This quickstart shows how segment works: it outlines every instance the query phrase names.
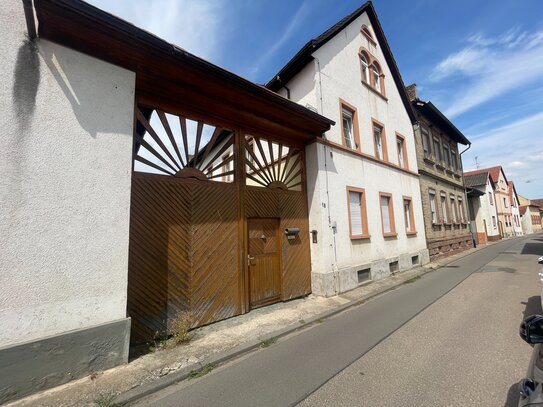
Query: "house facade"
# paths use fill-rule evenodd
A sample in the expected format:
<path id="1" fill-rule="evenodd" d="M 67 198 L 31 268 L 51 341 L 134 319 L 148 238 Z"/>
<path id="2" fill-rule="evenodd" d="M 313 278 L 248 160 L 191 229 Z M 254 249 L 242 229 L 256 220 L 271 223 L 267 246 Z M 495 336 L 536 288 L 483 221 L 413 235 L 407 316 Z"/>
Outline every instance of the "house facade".
<path id="1" fill-rule="evenodd" d="M 498 215 L 496 207 L 493 182 L 488 171 L 485 171 L 475 174 L 464 173 L 464 181 L 467 192 L 470 216 L 475 225 L 477 244 L 485 244 L 490 241 L 501 240 Z"/>
<path id="2" fill-rule="evenodd" d="M 416 84 L 408 86 L 407 91 L 413 106 L 417 119 L 417 123 L 414 127 L 415 133 L 417 160 L 420 182 L 425 231 L 430 259 L 435 259 L 467 250 L 473 246 L 473 239 L 469 226 L 469 220 L 467 210 L 467 198 L 463 181 L 461 156 L 458 147 L 459 145 L 468 146 L 470 142 L 432 103 L 421 100 L 417 97 Z"/>
<path id="3" fill-rule="evenodd" d="M 0 287 L 0 404 L 128 361 L 129 345 L 151 340 L 157 332 L 166 332 L 179 313 L 189 313 L 195 327 L 244 313 L 260 306 L 305 295 L 311 292 L 310 237 L 308 219 L 305 147 L 329 129 L 332 121 L 253 83 L 220 68 L 84 2 L 76 0 L 35 0 L 32 5 L 16 0 L 7 0 L 0 11 L 3 62 L 0 69 L 5 86 L 0 87 L 0 103 L 3 109 L 4 148 L 0 152 L 0 209 L 5 216 L 0 217 Z"/>
<path id="4" fill-rule="evenodd" d="M 520 204 L 519 209 L 523 231 L 526 234 L 530 234 L 539 232 L 543 229 L 542 224 L 543 221 L 541 211 L 541 207 L 537 203 L 542 200 L 531 200 L 520 195 L 518 195 L 519 203 Z"/>
<path id="5" fill-rule="evenodd" d="M 306 148 L 309 203 L 309 222 L 313 237 L 311 247 L 312 271 L 312 288 L 314 293 L 329 296 L 352 289 L 370 279 L 376 280 L 428 262 L 415 143 L 412 124 L 416 120 L 392 55 L 383 33 L 372 4 L 368 2 L 318 37 L 308 42 L 279 72 L 266 86 L 287 98 L 314 110 L 337 123 L 324 137 Z"/>
<path id="6" fill-rule="evenodd" d="M 523 231 L 520 214 L 520 210 L 519 208 L 520 204 L 513 180 L 508 182 L 509 190 L 509 200 L 511 203 L 511 212 L 513 227 L 513 236 L 521 236 L 524 234 Z"/>
<path id="7" fill-rule="evenodd" d="M 494 204 L 496 208 L 498 219 L 498 226 L 501 237 L 510 237 L 515 236 L 515 230 L 512 207 L 511 196 L 509 185 L 509 183 L 501 166 L 496 166 L 489 168 L 466 172 L 465 176 L 477 174 L 484 172 L 488 172 L 492 181 L 494 200 Z"/>

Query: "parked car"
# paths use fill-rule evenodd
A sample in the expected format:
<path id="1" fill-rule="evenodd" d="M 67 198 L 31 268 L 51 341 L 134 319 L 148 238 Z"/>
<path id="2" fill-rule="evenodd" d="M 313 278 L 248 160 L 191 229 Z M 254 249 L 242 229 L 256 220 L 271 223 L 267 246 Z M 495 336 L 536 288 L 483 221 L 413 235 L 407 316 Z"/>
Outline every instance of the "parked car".
<path id="1" fill-rule="evenodd" d="M 518 407 L 543 407 L 543 315 L 532 315 L 525 318 L 522 322 L 519 329 L 519 333 L 522 339 L 528 343 L 534 345 L 534 347 L 528 369 L 527 376 L 519 384 L 519 390 L 520 394 Z M 538 264 L 543 264 L 543 256 L 538 259 Z M 543 269 L 539 274 L 541 282 L 543 280 Z M 542 310 L 543 308 L 543 291 L 542 293 Z"/>

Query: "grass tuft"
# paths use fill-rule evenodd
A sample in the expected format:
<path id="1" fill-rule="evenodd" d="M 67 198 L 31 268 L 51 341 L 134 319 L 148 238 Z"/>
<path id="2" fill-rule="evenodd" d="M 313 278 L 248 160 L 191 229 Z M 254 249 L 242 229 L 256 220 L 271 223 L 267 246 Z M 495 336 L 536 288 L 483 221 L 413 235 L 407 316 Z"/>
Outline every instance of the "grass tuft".
<path id="1" fill-rule="evenodd" d="M 277 338 L 276 337 L 272 337 L 262 341 L 261 343 L 261 347 L 264 348 L 268 347 L 277 342 Z"/>
<path id="2" fill-rule="evenodd" d="M 190 371 L 188 379 L 192 379 L 202 377 L 206 375 L 212 371 L 217 366 L 214 364 L 207 364 L 207 365 L 202 368 L 202 369 Z"/>

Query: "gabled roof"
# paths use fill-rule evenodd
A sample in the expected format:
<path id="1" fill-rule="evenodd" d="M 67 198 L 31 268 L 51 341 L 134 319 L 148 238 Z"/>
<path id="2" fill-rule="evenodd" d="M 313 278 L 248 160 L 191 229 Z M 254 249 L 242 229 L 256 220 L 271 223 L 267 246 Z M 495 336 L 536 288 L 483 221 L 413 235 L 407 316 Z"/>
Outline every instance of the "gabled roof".
<path id="1" fill-rule="evenodd" d="M 527 206 L 526 205 L 522 205 L 524 206 L 519 206 L 519 212 L 522 217 L 526 212 L 527 208 Z"/>
<path id="2" fill-rule="evenodd" d="M 412 103 L 415 108 L 423 115 L 445 132 L 446 135 L 453 140 L 464 145 L 472 144 L 470 142 L 447 117 L 443 115 L 441 111 L 430 101 L 426 102 L 416 98 Z"/>
<path id="3" fill-rule="evenodd" d="M 472 174 L 468 173 L 464 173 L 464 182 L 465 186 L 470 188 L 487 185 L 486 184 L 489 176 L 489 172 L 479 172 L 481 173 Z"/>
<path id="4" fill-rule="evenodd" d="M 368 1 L 360 7 L 315 38 L 307 42 L 265 86 L 270 89 L 277 92 L 279 90 L 309 63 L 313 60 L 313 53 L 328 42 L 332 38 L 346 27 L 362 14 L 366 12 L 369 18 L 378 43 L 380 44 L 388 66 L 390 70 L 403 103 L 412 123 L 417 121 L 410 103 L 402 78 L 383 30 L 371 1 Z"/>
<path id="5" fill-rule="evenodd" d="M 534 200 L 530 200 L 531 204 L 536 206 L 543 207 L 543 199 L 532 199 Z"/>
<path id="6" fill-rule="evenodd" d="M 482 169 L 475 170 L 467 172 L 464 173 L 465 177 L 467 175 L 471 175 L 480 173 L 484 172 L 488 172 L 493 183 L 497 183 L 499 178 L 499 175 L 500 171 L 503 171 L 501 166 L 496 166 L 494 167 L 493 167 Z M 506 182 L 508 182 L 506 178 L 504 173 L 504 178 Z"/>

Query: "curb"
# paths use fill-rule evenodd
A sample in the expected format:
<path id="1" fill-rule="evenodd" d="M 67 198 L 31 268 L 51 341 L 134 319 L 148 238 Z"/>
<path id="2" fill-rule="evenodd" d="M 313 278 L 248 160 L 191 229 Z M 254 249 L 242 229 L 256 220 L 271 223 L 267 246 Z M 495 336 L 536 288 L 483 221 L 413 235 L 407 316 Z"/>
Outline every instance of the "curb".
<path id="1" fill-rule="evenodd" d="M 177 371 L 170 373 L 155 380 L 136 387 L 121 394 L 115 398 L 114 404 L 127 405 L 161 390 L 167 387 L 182 381 L 190 377 L 191 373 L 202 369 L 209 365 L 218 366 L 261 347 L 262 341 L 273 338 L 277 339 L 306 328 L 338 314 L 348 309 L 361 305 L 371 299 L 400 287 L 409 279 L 405 279 L 390 285 L 354 300 L 352 300 L 333 309 L 324 312 L 309 319 L 302 324 L 296 323 L 270 333 L 263 339 L 249 341 L 185 367 Z M 457 258 L 455 254 L 447 259 L 447 257 L 414 269 L 409 270 L 414 272 L 411 278 L 424 275 L 437 270 L 461 258 L 466 257 L 480 250 L 490 246 L 490 244 L 474 248 L 468 253 L 459 253 Z M 493 245 L 498 242 L 492 242 Z"/>

